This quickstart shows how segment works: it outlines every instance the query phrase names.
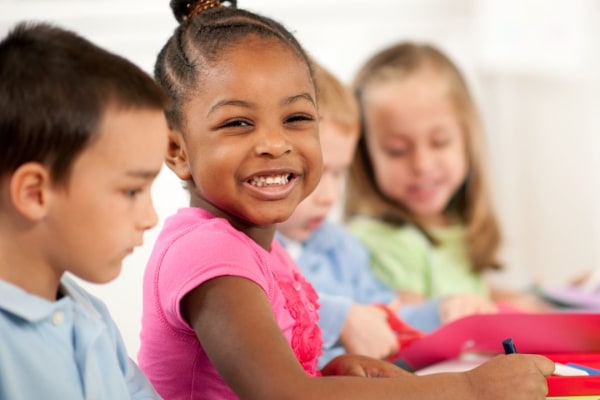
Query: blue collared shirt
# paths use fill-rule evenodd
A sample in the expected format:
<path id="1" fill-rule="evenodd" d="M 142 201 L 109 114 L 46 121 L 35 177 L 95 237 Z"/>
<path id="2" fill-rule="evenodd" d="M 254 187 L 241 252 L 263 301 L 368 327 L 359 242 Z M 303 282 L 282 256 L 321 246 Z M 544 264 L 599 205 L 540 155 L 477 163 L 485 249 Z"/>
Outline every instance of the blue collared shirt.
<path id="1" fill-rule="evenodd" d="M 61 284 L 62 298 L 54 303 L 27 293 L 18 287 L 0 280 L 0 399 L 20 400 L 39 399 L 59 399 L 63 400 L 88 399 L 100 400 L 143 399 L 160 399 L 137 365 L 129 358 L 117 328 L 103 303 L 86 292 L 65 276 Z"/>
<path id="2" fill-rule="evenodd" d="M 323 333 L 324 345 L 323 354 L 319 361 L 320 368 L 336 356 L 344 353 L 345 351 L 339 340 L 341 330 L 352 303 L 369 304 L 379 303 L 386 304 L 394 299 L 396 293 L 384 285 L 372 272 L 370 266 L 370 257 L 368 251 L 362 243 L 356 239 L 342 226 L 326 222 L 314 232 L 306 242 L 302 243 L 302 250 L 295 259 L 306 278 L 312 283 L 319 295 L 319 324 Z M 438 312 L 439 298 L 419 305 L 403 305 L 399 312 L 399 317 L 416 328 L 425 331 L 431 331 L 441 325 Z M 291 242 L 278 232 L 276 238 L 285 246 Z"/>

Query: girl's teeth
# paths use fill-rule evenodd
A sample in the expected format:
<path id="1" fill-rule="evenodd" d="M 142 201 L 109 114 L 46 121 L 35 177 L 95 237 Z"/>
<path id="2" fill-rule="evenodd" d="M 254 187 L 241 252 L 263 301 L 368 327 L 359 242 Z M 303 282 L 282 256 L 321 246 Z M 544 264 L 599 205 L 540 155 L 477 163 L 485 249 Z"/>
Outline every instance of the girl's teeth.
<path id="1" fill-rule="evenodd" d="M 283 175 L 264 177 L 254 177 L 250 179 L 249 183 L 254 186 L 261 187 L 273 185 L 286 185 L 289 181 L 289 175 L 285 174 L 287 175 Z"/>

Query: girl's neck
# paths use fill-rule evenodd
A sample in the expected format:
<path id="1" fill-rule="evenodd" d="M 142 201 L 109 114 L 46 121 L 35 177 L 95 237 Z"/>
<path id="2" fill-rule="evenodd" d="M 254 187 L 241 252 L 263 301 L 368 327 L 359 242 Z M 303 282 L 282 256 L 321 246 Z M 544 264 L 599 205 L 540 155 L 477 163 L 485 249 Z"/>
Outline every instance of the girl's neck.
<path id="1" fill-rule="evenodd" d="M 237 226 L 230 219 L 230 223 L 237 229 L 244 233 L 254 241 L 268 252 L 270 252 L 272 243 L 274 238 L 275 230 L 275 225 L 257 226 L 256 225 L 250 226 L 246 225 L 245 227 Z"/>
<path id="2" fill-rule="evenodd" d="M 193 196 L 189 206 L 201 208 L 209 212 L 216 217 L 223 218 L 227 220 L 233 227 L 246 235 L 267 251 L 270 252 L 276 228 L 276 224 L 262 225 L 253 224 L 241 218 L 224 211 L 203 199 L 200 199 Z"/>
<path id="3" fill-rule="evenodd" d="M 440 214 L 442 215 L 423 216 L 415 219 L 421 226 L 426 227 L 432 228 L 449 226 L 451 223 L 451 218 L 444 214 Z"/>

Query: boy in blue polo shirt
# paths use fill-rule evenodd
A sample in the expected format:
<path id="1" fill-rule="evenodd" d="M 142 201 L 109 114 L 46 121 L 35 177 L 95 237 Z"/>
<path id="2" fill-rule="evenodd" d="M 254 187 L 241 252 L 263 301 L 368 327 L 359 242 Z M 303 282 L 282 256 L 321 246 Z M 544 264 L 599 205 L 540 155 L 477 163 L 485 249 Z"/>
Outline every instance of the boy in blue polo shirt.
<path id="1" fill-rule="evenodd" d="M 30 24 L 23 23 L 16 26 L 0 43 L 0 336 L 0 399 L 154 399 L 159 397 L 137 366 L 128 356 L 120 335 L 105 306 L 66 276 L 68 272 L 88 282 L 105 283 L 117 277 L 124 257 L 143 241 L 143 233 L 158 221 L 150 196 L 151 184 L 161 168 L 167 144 L 167 128 L 164 112 L 167 98 L 150 77 L 131 63 L 96 46 L 74 33 L 44 23 Z"/>

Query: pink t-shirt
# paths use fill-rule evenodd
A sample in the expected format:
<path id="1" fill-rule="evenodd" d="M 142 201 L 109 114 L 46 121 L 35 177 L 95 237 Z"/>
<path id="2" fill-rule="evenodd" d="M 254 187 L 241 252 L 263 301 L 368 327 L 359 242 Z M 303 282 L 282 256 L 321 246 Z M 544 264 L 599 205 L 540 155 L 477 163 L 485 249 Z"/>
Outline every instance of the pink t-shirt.
<path id="1" fill-rule="evenodd" d="M 181 316 L 180 303 L 185 295 L 206 281 L 219 276 L 236 276 L 249 279 L 261 287 L 270 301 L 275 319 L 306 372 L 311 376 L 319 375 L 317 363 L 322 347 L 321 333 L 317 324 L 317 295 L 313 288 L 302 276 L 297 267 L 282 247 L 274 240 L 269 253 L 244 234 L 232 227 L 227 220 L 215 217 L 206 211 L 198 208 L 184 208 L 167 220 L 157 240 L 145 273 L 143 291 L 144 295 L 140 353 L 138 357 L 140 365 L 161 396 L 170 400 L 195 398 L 218 399 L 237 399 L 210 362 L 194 332 Z"/>

